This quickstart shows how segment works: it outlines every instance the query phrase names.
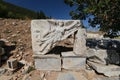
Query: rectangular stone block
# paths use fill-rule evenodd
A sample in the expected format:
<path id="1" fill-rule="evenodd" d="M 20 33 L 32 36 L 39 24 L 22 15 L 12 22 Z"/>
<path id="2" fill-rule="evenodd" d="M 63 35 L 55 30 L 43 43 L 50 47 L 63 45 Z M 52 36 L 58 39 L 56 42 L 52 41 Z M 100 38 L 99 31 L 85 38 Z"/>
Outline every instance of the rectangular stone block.
<path id="1" fill-rule="evenodd" d="M 62 63 L 62 68 L 70 70 L 80 70 L 84 68 L 85 68 L 86 60 L 87 59 L 76 55 L 72 52 L 65 52 L 63 53 L 62 54 L 62 59 L 63 65 Z"/>
<path id="2" fill-rule="evenodd" d="M 86 30 L 81 28 L 80 28 L 77 33 L 75 37 L 75 41 L 73 49 L 74 53 L 81 56 L 85 56 L 84 55 L 86 52 Z"/>
<path id="3" fill-rule="evenodd" d="M 61 71 L 61 59 L 59 55 L 34 55 L 33 58 L 34 56 L 35 64 L 35 68 L 39 70 L 43 70 L 52 71 Z"/>
<path id="4" fill-rule="evenodd" d="M 17 69 L 18 65 L 18 63 L 16 59 L 11 59 L 7 61 L 7 66 L 8 64 L 9 69 L 13 70 Z"/>

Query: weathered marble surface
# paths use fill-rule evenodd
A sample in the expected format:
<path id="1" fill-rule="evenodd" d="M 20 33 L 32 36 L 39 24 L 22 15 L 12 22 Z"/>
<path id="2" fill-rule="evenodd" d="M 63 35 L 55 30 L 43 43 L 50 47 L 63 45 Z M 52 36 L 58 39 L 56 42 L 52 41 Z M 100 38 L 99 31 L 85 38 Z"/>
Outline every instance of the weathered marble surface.
<path id="1" fill-rule="evenodd" d="M 73 34 L 80 29 L 81 29 L 82 25 L 80 21 L 81 20 L 32 20 L 31 24 L 32 40 L 32 45 L 34 54 L 44 54 L 48 53 L 51 49 L 55 47 L 57 42 L 61 41 L 67 38 L 71 35 Z"/>
<path id="2" fill-rule="evenodd" d="M 84 55 L 86 52 L 86 30 L 81 28 L 81 29 L 78 30 L 76 36 L 75 37 L 75 41 L 73 50 L 75 54 L 82 56 L 84 56 Z"/>
<path id="3" fill-rule="evenodd" d="M 81 57 L 74 54 L 74 52 L 70 52 L 72 51 L 68 52 L 63 52 L 62 55 L 62 59 L 63 65 L 62 63 L 62 68 L 70 70 L 80 70 L 85 68 L 86 60 L 86 58 Z"/>
<path id="4" fill-rule="evenodd" d="M 120 72 L 120 67 L 115 65 L 108 65 L 96 63 L 90 61 L 86 61 L 88 62 L 86 63 L 99 73 L 104 74 L 106 76 L 110 77 L 119 76 Z"/>
<path id="5" fill-rule="evenodd" d="M 35 68 L 39 70 L 43 70 L 52 71 L 61 71 L 61 59 L 59 55 L 35 55 L 33 56 L 35 60 Z"/>

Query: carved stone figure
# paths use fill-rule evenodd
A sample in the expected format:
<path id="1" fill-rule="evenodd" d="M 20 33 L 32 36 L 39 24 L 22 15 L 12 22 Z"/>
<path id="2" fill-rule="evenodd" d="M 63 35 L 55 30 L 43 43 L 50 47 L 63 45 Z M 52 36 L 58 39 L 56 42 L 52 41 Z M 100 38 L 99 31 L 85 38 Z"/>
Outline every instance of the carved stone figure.
<path id="1" fill-rule="evenodd" d="M 81 28 L 81 26 L 82 26 L 80 21 L 78 20 L 33 20 L 31 24 L 32 40 L 33 50 L 35 54 L 44 54 L 48 53 L 51 49 L 55 47 L 57 42 L 61 41 L 67 38 L 71 35 L 73 34 Z"/>

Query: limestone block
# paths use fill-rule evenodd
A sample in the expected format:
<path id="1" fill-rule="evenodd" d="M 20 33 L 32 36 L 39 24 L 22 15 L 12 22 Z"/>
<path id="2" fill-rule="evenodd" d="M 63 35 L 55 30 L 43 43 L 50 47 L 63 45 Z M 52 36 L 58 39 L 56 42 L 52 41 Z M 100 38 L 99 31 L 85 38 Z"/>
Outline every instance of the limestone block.
<path id="1" fill-rule="evenodd" d="M 80 27 L 75 37 L 75 41 L 73 50 L 75 54 L 82 56 L 84 56 L 84 55 L 86 52 L 86 30 L 81 28 Z"/>
<path id="2" fill-rule="evenodd" d="M 96 63 L 90 61 L 86 61 L 88 62 L 86 63 L 99 73 L 104 74 L 106 76 L 110 77 L 119 76 L 120 72 L 120 66 L 112 65 L 108 65 Z"/>
<path id="3" fill-rule="evenodd" d="M 54 55 L 50 54 L 52 55 L 35 55 L 33 56 L 35 61 L 35 68 L 39 70 L 43 70 L 52 71 L 61 71 L 61 59 L 59 55 Z"/>
<path id="4" fill-rule="evenodd" d="M 62 63 L 62 68 L 70 70 L 80 70 L 84 68 L 85 68 L 86 60 L 87 59 L 76 55 L 72 52 L 65 52 L 63 53 L 62 54 L 62 59 L 63 65 Z"/>
<path id="5" fill-rule="evenodd" d="M 83 26 L 82 25 L 80 21 L 81 20 L 32 20 L 31 25 L 32 41 L 32 46 L 34 54 L 45 54 L 49 52 L 50 50 L 56 46 L 57 42 L 61 41 L 68 38 L 69 36 L 74 34 L 77 30 L 78 31 L 79 28 Z"/>

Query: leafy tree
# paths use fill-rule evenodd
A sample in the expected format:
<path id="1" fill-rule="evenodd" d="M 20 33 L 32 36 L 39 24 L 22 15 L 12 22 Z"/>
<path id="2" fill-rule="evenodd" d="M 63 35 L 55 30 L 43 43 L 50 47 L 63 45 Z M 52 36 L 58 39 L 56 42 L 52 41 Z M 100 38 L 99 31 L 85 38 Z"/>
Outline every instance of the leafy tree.
<path id="1" fill-rule="evenodd" d="M 64 0 L 65 3 L 70 6 L 75 8 L 75 10 L 71 11 L 70 14 L 71 15 L 73 19 L 79 19 L 83 20 L 84 19 L 89 18 L 89 22 L 92 27 L 96 27 L 94 26 L 99 25 L 100 29 L 100 30 L 105 32 L 109 35 L 113 35 L 113 36 L 119 32 L 120 30 L 120 0 Z M 91 15 L 95 17 L 94 18 L 90 18 Z"/>

